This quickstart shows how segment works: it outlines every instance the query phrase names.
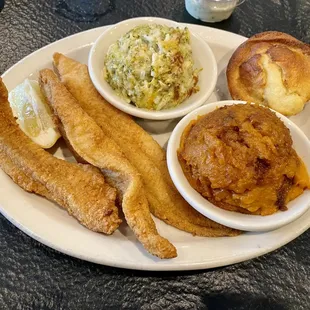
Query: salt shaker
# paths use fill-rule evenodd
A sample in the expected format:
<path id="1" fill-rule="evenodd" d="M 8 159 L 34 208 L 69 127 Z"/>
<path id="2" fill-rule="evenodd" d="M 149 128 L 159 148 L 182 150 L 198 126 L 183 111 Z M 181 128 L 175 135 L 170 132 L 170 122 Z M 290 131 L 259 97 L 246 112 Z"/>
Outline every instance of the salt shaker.
<path id="1" fill-rule="evenodd" d="M 246 0 L 185 0 L 185 4 L 186 8 L 190 15 L 197 19 L 207 22 L 219 22 L 229 18 L 236 7 Z"/>

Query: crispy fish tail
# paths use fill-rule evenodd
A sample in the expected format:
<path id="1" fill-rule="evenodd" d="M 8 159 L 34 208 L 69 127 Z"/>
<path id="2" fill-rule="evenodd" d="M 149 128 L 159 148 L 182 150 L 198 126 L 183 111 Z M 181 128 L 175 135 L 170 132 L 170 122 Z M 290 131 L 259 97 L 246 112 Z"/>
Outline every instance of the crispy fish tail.
<path id="1" fill-rule="evenodd" d="M 176 249 L 169 241 L 158 234 L 155 224 L 150 213 L 142 181 L 136 169 L 132 166 L 114 141 L 107 136 L 95 122 L 79 105 L 75 99 L 51 70 L 41 70 L 39 79 L 40 85 L 54 113 L 59 119 L 65 133 L 66 139 L 70 142 L 71 146 L 79 156 L 89 163 L 101 169 L 109 182 L 117 188 L 122 200 L 122 208 L 128 224 L 134 232 L 138 239 L 150 253 L 161 258 L 171 258 L 176 256 Z"/>

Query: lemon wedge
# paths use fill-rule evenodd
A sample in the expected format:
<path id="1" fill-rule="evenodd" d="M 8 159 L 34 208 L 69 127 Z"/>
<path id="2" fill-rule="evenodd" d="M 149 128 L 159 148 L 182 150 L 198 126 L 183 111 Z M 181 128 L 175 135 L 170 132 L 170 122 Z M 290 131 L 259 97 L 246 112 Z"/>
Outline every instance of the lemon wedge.
<path id="1" fill-rule="evenodd" d="M 14 115 L 17 119 L 17 122 L 24 133 L 32 139 L 32 140 L 43 148 L 49 148 L 53 146 L 60 136 L 60 134 L 53 120 L 51 110 L 46 101 L 40 89 L 39 84 L 37 81 L 27 79 L 22 83 L 20 84 L 9 93 L 9 101 Z"/>

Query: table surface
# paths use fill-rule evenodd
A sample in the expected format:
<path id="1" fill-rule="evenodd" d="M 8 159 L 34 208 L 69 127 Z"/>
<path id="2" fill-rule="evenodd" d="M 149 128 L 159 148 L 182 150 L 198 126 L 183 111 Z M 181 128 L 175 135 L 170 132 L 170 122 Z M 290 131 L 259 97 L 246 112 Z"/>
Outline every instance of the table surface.
<path id="1" fill-rule="evenodd" d="M 178 309 L 310 309 L 310 230 L 289 244 L 274 252 L 250 261 L 227 267 L 203 271 L 170 273 L 129 271 L 97 265 L 69 257 L 44 246 L 24 234 L 7 221 L 4 217 L 0 216 L 0 309 Z M 104 0 L 106 6 L 99 10 L 94 11 L 89 0 L 51 0 L 47 1 L 7 0 L 4 8 L 0 14 L 0 75 L 15 63 L 30 53 L 50 43 L 72 34 L 95 27 L 115 23 L 128 18 L 140 16 L 159 16 L 182 22 L 201 24 L 226 30 L 248 36 L 267 30 L 277 30 L 289 33 L 310 44 L 310 1 L 300 0 L 248 0 L 237 9 L 229 20 L 215 24 L 208 24 L 197 21 L 186 12 L 183 0 Z M 0 0 L 0 9 L 4 1 Z"/>

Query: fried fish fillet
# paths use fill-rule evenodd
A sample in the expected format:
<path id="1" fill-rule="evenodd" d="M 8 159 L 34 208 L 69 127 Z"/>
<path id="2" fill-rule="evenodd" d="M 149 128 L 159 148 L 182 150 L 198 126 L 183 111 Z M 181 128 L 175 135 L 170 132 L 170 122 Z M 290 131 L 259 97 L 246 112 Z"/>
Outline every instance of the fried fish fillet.
<path id="1" fill-rule="evenodd" d="M 19 168 L 14 163 L 3 151 L 0 151 L 0 168 L 18 185 L 23 189 L 31 193 L 35 193 L 41 196 L 45 197 L 50 200 L 54 200 L 51 195 L 48 191 L 42 184 L 35 181 L 29 177 Z M 61 205 L 64 203 L 59 201 L 59 204 Z"/>
<path id="2" fill-rule="evenodd" d="M 61 124 L 61 131 L 65 134 L 66 140 L 80 157 L 89 163 L 101 169 L 106 177 L 107 181 L 117 189 L 121 199 L 122 209 L 128 224 L 135 234 L 138 239 L 150 253 L 161 258 L 172 258 L 177 256 L 175 247 L 169 241 L 158 234 L 155 224 L 150 213 L 147 199 L 144 190 L 143 183 L 137 171 L 130 163 L 124 155 L 116 143 L 106 135 L 96 123 L 80 106 L 76 100 L 59 80 L 52 70 L 47 69 L 40 71 L 39 80 L 41 89 L 45 95 L 51 107 Z"/>
<path id="3" fill-rule="evenodd" d="M 27 191 L 36 193 L 56 202 L 66 209 L 68 213 L 75 217 L 85 226 L 94 231 L 110 234 L 114 232 L 121 222 L 118 215 L 118 210 L 115 204 L 116 191 L 106 183 L 103 176 L 99 170 L 89 165 L 83 165 L 66 162 L 56 158 L 42 149 L 37 145 L 21 131 L 14 119 L 7 98 L 7 91 L 1 79 L 0 80 L 0 167 L 12 178 L 14 182 Z"/>
<path id="4" fill-rule="evenodd" d="M 67 88 L 76 99 L 85 112 L 94 119 L 104 132 L 108 136 L 118 144 L 129 161 L 139 172 L 146 188 L 146 192 L 152 214 L 169 224 L 179 229 L 186 231 L 195 235 L 212 237 L 217 236 L 232 236 L 240 234 L 240 232 L 216 223 L 205 217 L 192 208 L 182 197 L 176 189 L 171 179 L 167 168 L 164 151 L 154 139 L 128 116 L 111 105 L 97 92 L 90 79 L 87 66 L 80 63 L 61 54 L 57 53 L 54 56 L 54 65 L 62 81 Z"/>

